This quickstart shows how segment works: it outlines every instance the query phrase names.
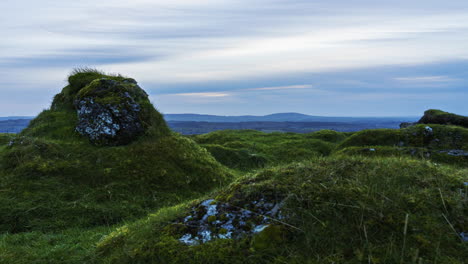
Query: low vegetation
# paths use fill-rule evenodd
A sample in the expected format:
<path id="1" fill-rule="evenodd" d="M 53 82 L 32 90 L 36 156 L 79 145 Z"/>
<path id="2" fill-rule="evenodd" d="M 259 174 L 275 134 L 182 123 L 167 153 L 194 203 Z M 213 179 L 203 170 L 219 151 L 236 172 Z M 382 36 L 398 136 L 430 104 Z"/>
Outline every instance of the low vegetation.
<path id="1" fill-rule="evenodd" d="M 194 246 L 185 245 L 178 240 L 185 233 L 184 228 L 171 223 L 188 215 L 192 202 L 164 209 L 143 220 L 123 226 L 99 242 L 97 250 L 98 259 L 106 263 L 281 263 L 400 263 L 412 263 L 463 263 L 468 255 L 467 244 L 462 242 L 459 233 L 468 227 L 466 202 L 460 193 L 467 171 L 459 171 L 427 162 L 393 158 L 317 158 L 306 162 L 294 163 L 264 170 L 254 175 L 241 178 L 222 191 L 210 195 L 219 202 L 241 207 L 264 196 L 276 202 L 283 200 L 282 219 L 274 222 L 269 229 L 252 236 L 247 236 L 237 241 L 220 239 Z"/>
<path id="2" fill-rule="evenodd" d="M 344 133 L 326 130 L 306 134 L 284 133 L 265 133 L 252 130 L 228 130 L 186 137 L 171 132 L 159 112 L 146 101 L 144 91 L 138 87 L 135 80 L 118 75 L 108 75 L 92 69 L 80 69 L 69 76 L 69 85 L 56 96 L 50 109 L 43 111 L 20 135 L 0 134 L 0 263 L 284 263 L 465 263 L 468 256 L 468 245 L 464 236 L 468 231 L 468 167 L 468 129 L 458 122 L 418 124 L 400 130 L 392 129 L 366 130 L 354 133 Z M 116 144 L 112 142 L 114 134 L 109 134 L 105 141 L 95 142 L 77 128 L 80 116 L 76 101 L 84 98 L 105 110 L 123 103 L 137 104 L 135 120 L 144 121 L 143 132 Z"/>
<path id="3" fill-rule="evenodd" d="M 344 133 L 326 130 L 306 134 L 288 133 L 266 133 L 253 130 L 223 130 L 201 135 L 193 136 L 191 138 L 204 147 L 221 163 L 231 168 L 245 170 L 264 167 L 268 165 L 277 164 L 286 164 L 293 161 L 308 159 L 312 157 L 326 156 L 330 155 L 338 143 L 344 140 L 349 133 Z"/>
<path id="4" fill-rule="evenodd" d="M 457 115 L 452 113 L 444 112 L 445 111 L 430 109 L 432 110 L 427 110 L 424 114 L 424 116 L 420 119 L 418 123 L 429 124 L 433 124 L 454 125 L 461 126 L 467 128 L 468 128 L 468 117 L 464 116 Z"/>

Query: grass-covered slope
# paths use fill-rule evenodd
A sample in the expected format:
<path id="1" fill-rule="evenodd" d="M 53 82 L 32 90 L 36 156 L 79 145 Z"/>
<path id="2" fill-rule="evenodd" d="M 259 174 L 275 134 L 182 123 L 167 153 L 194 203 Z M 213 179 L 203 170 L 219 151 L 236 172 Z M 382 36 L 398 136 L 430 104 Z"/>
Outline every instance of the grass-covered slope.
<path id="1" fill-rule="evenodd" d="M 435 124 L 452 125 L 461 126 L 467 128 L 468 128 L 468 117 L 446 112 L 439 110 L 432 109 L 430 110 L 425 111 L 424 115 L 418 122 L 418 123 L 427 124 Z"/>
<path id="2" fill-rule="evenodd" d="M 51 108 L 40 114 L 25 131 L 13 139 L 13 143 L 5 146 L 0 156 L 0 232 L 21 232 L 33 230 L 47 231 L 75 227 L 89 227 L 115 224 L 123 220 L 145 215 L 150 211 L 205 193 L 211 189 L 221 186 L 231 178 L 230 173 L 203 148 L 199 147 L 194 141 L 171 133 L 157 110 L 147 100 L 142 89 L 137 91 L 143 96 L 133 96 L 141 109 L 139 117 L 142 121 L 146 132 L 125 146 L 104 146 L 92 143 L 87 137 L 77 132 L 77 118 L 76 99 L 85 94 L 94 101 L 119 100 L 119 98 L 108 98 L 109 90 L 95 87 L 97 80 L 117 80 L 132 83 L 128 87 L 118 83 L 110 88 L 129 88 L 136 87 L 133 80 L 119 76 L 108 76 L 96 71 L 77 71 L 69 79 L 70 83 L 55 98 Z M 92 91 L 99 94 L 105 92 L 106 96 L 94 95 Z"/>
<path id="3" fill-rule="evenodd" d="M 231 168 L 245 170 L 263 167 L 267 165 L 278 164 L 285 164 L 294 161 L 304 160 L 319 156 L 326 156 L 330 154 L 338 143 L 342 141 L 347 137 L 348 133 L 344 133 L 326 130 L 306 134 L 288 133 L 267 133 L 251 130 L 223 130 L 202 135 L 192 136 L 191 138 L 204 147 L 221 163 Z"/>
<path id="4" fill-rule="evenodd" d="M 94 70 L 79 70 L 70 76 L 68 85 L 56 96 L 50 109 L 44 111 L 18 136 L 0 134 L 0 264 L 63 263 L 370 263 L 465 263 L 468 256 L 468 243 L 462 241 L 461 232 L 468 233 L 467 181 L 468 129 L 461 126 L 434 124 L 421 124 L 398 130 L 368 130 L 355 133 L 341 133 L 327 130 L 306 134 L 282 133 L 264 133 L 250 130 L 238 131 L 220 131 L 202 135 L 184 137 L 170 132 L 160 114 L 149 102 L 146 95 L 132 79 L 120 76 L 110 76 Z M 138 123 L 126 135 L 116 129 L 130 125 L 134 120 Z M 232 171 L 242 176 L 233 182 Z M 119 121 L 118 126 L 108 120 L 110 116 Z"/>
<path id="5" fill-rule="evenodd" d="M 308 162 L 297 163 L 268 169 L 251 176 L 247 176 L 211 196 L 219 204 L 229 204 L 233 208 L 253 209 L 248 205 L 264 196 L 273 203 L 282 200 L 281 217 L 264 230 L 253 236 L 247 236 L 239 240 L 217 239 L 199 245 L 189 246 L 179 241 L 187 227 L 176 223 L 189 214 L 193 202 L 163 209 L 143 220 L 123 226 L 103 239 L 98 245 L 96 256 L 101 263 L 464 263 L 468 255 L 468 244 L 461 241 L 460 232 L 468 230 L 468 209 L 465 198 L 459 190 L 466 190 L 462 183 L 468 180 L 467 171 L 438 166 L 424 161 L 390 158 L 319 158 Z M 214 219 L 224 217 L 216 214 Z"/>
<path id="6" fill-rule="evenodd" d="M 402 129 L 386 129 L 366 130 L 358 132 L 349 137 L 337 146 L 336 154 L 378 156 L 411 156 L 416 158 L 429 159 L 439 162 L 457 164 L 463 166 L 468 166 L 468 129 L 463 127 L 446 125 L 432 124 L 421 124 Z M 460 155 L 451 155 L 452 153 L 457 154 L 456 152 L 461 153 Z"/>

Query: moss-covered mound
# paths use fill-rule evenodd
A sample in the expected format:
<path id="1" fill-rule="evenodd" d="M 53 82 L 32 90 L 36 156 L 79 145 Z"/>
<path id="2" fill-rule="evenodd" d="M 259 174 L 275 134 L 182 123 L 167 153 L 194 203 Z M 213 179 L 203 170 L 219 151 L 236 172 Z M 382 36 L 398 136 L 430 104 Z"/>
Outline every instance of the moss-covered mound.
<path id="1" fill-rule="evenodd" d="M 70 83 L 54 100 L 51 109 L 46 110 L 35 119 L 26 130 L 11 141 L 9 136 L 1 136 L 2 142 L 8 140 L 8 146 L 4 146 L 0 156 L 0 232 L 20 232 L 34 230 L 58 230 L 74 227 L 106 226 L 147 214 L 148 212 L 204 193 L 229 181 L 231 174 L 204 149 L 198 146 L 194 141 L 170 132 L 161 116 L 148 101 L 146 93 L 137 86 L 135 81 L 121 76 L 108 76 L 95 71 L 80 71 L 69 77 Z M 100 106 L 89 111 L 102 110 L 101 114 L 115 106 L 122 106 L 118 110 L 123 118 L 128 118 L 132 104 L 138 104 L 137 115 L 131 120 L 117 122 L 119 115 L 112 113 L 112 125 L 120 125 L 115 137 L 102 136 L 94 139 L 80 133 L 80 111 L 88 112 L 87 107 L 80 104 L 85 100 L 87 105 L 92 101 Z M 124 125 L 134 125 L 139 123 L 142 130 L 138 130 L 135 138 L 123 133 L 132 132 Z M 97 119 L 85 126 L 97 128 Z M 124 143 L 128 145 L 116 146 Z"/>
<path id="2" fill-rule="evenodd" d="M 96 255 L 98 261 L 106 263 L 358 263 L 463 263 L 468 256 L 468 244 L 462 241 L 461 233 L 468 230 L 468 210 L 465 199 L 467 171 L 438 166 L 422 161 L 388 158 L 381 159 L 353 158 L 319 158 L 311 161 L 268 169 L 241 179 L 227 188 L 212 195 L 213 200 L 197 201 L 163 209 L 143 220 L 121 227 L 99 242 Z M 225 236 L 230 229 L 221 227 L 230 219 L 243 219 L 241 215 L 249 215 L 244 223 L 232 221 L 231 223 L 240 235 L 230 239 Z M 267 211 L 279 205 L 280 213 L 273 216 Z M 267 224 L 255 232 L 247 231 L 259 223 Z M 268 207 L 257 205 L 260 201 L 264 204 L 271 203 Z M 195 244 L 190 240 L 198 236 Z M 263 212 L 260 208 L 268 208 Z"/>
<path id="3" fill-rule="evenodd" d="M 439 162 L 443 162 L 468 166 L 468 129 L 459 126 L 437 125 L 435 124 L 427 125 L 420 124 L 402 129 L 386 129 L 366 130 L 358 132 L 354 134 L 345 140 L 338 146 L 336 154 L 376 156 L 410 156 L 418 158 L 429 159 Z"/>
<path id="4" fill-rule="evenodd" d="M 319 156 L 326 156 L 330 154 L 335 147 L 337 143 L 343 141 L 348 135 L 344 133 L 326 130 L 306 134 L 288 133 L 267 133 L 251 130 L 224 130 L 201 135 L 193 136 L 191 138 L 204 147 L 221 163 L 231 168 L 244 170 L 263 167 L 267 165 L 275 164 L 281 164 L 308 159 Z"/>
<path id="5" fill-rule="evenodd" d="M 68 140 L 73 139 L 87 139 L 97 145 L 122 145 L 130 143 L 142 135 L 161 136 L 168 135 L 170 132 L 161 114 L 152 106 L 145 91 L 138 86 L 137 82 L 133 79 L 120 76 L 106 75 L 94 70 L 78 70 L 69 77 L 69 85 L 63 88 L 62 92 L 55 96 L 51 108 L 43 112 L 23 131 L 21 135 L 45 137 L 52 139 Z"/>
<path id="6" fill-rule="evenodd" d="M 433 109 L 425 111 L 424 115 L 418 122 L 418 123 L 423 124 L 435 124 L 452 125 L 461 126 L 467 128 L 468 128 L 468 117 L 446 112 L 440 110 L 436 110 Z"/>

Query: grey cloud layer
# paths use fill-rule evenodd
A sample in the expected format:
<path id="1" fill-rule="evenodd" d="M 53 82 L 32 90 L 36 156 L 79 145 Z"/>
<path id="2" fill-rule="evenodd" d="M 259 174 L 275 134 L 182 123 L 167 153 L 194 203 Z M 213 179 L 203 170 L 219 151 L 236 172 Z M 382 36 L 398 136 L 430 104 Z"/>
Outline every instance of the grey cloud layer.
<path id="1" fill-rule="evenodd" d="M 48 104 L 47 100 L 34 100 L 45 93 L 51 97 L 56 89 L 62 85 L 66 74 L 75 66 L 95 66 L 108 71 L 128 74 L 141 81 L 154 94 L 183 93 L 194 96 L 198 93 L 212 93 L 253 88 L 287 86 L 302 84 L 319 85 L 322 90 L 331 92 L 372 90 L 388 93 L 390 86 L 397 88 L 400 94 L 409 94 L 425 85 L 432 89 L 441 89 L 446 92 L 459 92 L 466 83 L 466 77 L 460 78 L 459 70 L 436 72 L 423 69 L 417 65 L 447 64 L 447 62 L 468 60 L 468 3 L 464 1 L 405 1 L 335 0 L 318 2 L 306 0 L 187 0 L 155 1 L 145 0 L 61 1 L 5 0 L 0 3 L 2 13 L 0 33 L 4 36 L 0 46 L 0 91 L 27 90 L 29 95 L 18 99 L 34 102 L 27 108 L 1 105 L 0 111 L 8 114 L 37 112 Z M 400 69 L 411 64 L 418 69 L 381 75 L 380 81 L 363 74 L 356 78 L 347 78 L 347 73 L 371 68 L 394 67 Z M 174 97 L 166 97 L 167 102 L 162 103 L 165 112 L 185 112 L 173 103 Z M 443 76 L 457 81 L 428 84 L 431 76 Z M 262 109 L 252 107 L 251 112 L 270 110 L 275 103 L 266 101 Z M 228 96 L 212 96 L 213 104 L 222 103 Z M 194 108 L 203 112 L 212 111 L 201 103 Z M 342 81 L 332 81 L 326 77 L 334 74 Z M 323 74 L 325 79 L 305 77 Z M 242 100 L 253 101 L 245 96 L 253 93 L 246 93 Z M 420 78 L 417 84 L 411 78 Z M 288 100 L 288 92 L 282 97 Z M 197 99 L 189 100 L 196 105 Z M 298 102 L 291 96 L 291 102 Z"/>

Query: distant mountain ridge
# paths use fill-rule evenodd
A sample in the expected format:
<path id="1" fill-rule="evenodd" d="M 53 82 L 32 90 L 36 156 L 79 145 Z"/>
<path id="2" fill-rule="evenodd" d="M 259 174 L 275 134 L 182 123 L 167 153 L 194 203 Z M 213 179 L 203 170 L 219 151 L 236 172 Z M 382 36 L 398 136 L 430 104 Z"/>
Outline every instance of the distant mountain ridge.
<path id="1" fill-rule="evenodd" d="M 7 120 L 13 120 L 28 119 L 32 119 L 35 117 L 33 116 L 7 116 L 5 117 L 0 117 L 0 121 Z"/>
<path id="2" fill-rule="evenodd" d="M 385 122 L 396 121 L 400 122 L 411 121 L 417 121 L 419 117 L 337 117 L 315 116 L 296 113 L 277 113 L 273 114 L 260 116 L 251 115 L 235 116 L 201 115 L 203 114 L 164 114 L 166 121 L 181 121 L 204 122 L 336 122 L 357 123 L 380 122 Z"/>

